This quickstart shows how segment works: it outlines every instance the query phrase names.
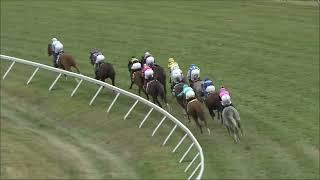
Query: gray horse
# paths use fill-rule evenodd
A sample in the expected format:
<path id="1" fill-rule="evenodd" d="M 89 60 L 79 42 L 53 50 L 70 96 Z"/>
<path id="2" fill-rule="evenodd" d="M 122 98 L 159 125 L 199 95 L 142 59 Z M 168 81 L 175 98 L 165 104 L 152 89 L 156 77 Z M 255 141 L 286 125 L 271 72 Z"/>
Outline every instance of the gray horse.
<path id="1" fill-rule="evenodd" d="M 237 110 L 232 106 L 228 106 L 223 109 L 222 114 L 223 123 L 226 128 L 228 131 L 229 135 L 233 138 L 235 142 L 240 142 L 240 136 L 242 136 L 242 129 L 240 123 L 240 116 Z"/>

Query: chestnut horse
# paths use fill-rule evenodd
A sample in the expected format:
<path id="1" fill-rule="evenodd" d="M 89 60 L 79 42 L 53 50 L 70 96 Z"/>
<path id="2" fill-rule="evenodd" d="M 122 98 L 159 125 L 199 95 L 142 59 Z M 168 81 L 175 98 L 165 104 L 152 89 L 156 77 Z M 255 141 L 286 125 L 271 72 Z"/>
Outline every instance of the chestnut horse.
<path id="1" fill-rule="evenodd" d="M 189 101 L 187 104 L 187 113 L 189 121 L 190 123 L 190 116 L 189 118 L 190 114 L 194 120 L 196 124 L 200 129 L 200 132 L 203 133 L 202 128 L 200 124 L 199 120 L 203 121 L 205 126 L 206 127 L 209 134 L 210 134 L 210 130 L 207 125 L 207 122 L 205 117 L 204 110 L 202 106 L 202 104 L 197 98 L 193 98 L 195 99 Z"/>
<path id="2" fill-rule="evenodd" d="M 54 67 L 56 67 L 60 68 L 64 70 L 71 71 L 71 66 L 72 68 L 73 66 L 80 75 L 80 71 L 77 66 L 74 58 L 72 55 L 65 53 L 64 53 L 60 55 L 58 64 L 57 65 L 55 61 L 54 63 Z M 48 56 L 54 55 L 53 54 L 51 44 L 48 44 Z"/>
<path id="3" fill-rule="evenodd" d="M 141 70 L 137 71 L 136 71 L 132 73 L 131 81 L 132 81 L 131 85 L 129 89 L 132 89 L 133 84 L 136 84 L 138 87 L 138 93 L 140 97 L 141 95 L 141 89 L 144 92 L 147 97 L 148 97 L 148 96 L 144 88 L 143 89 L 144 82 L 144 78 L 143 78 Z"/>

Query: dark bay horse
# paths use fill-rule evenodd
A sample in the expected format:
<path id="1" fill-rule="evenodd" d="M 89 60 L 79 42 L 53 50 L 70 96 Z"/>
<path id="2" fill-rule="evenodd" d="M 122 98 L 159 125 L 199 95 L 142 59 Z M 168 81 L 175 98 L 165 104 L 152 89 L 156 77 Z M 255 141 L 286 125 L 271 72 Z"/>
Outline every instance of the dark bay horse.
<path id="1" fill-rule="evenodd" d="M 154 65 L 153 67 L 152 65 L 152 68 L 154 72 L 154 78 L 158 80 L 163 86 L 164 90 L 164 94 L 166 95 L 166 75 L 165 71 L 162 67 L 158 65 Z"/>
<path id="2" fill-rule="evenodd" d="M 102 62 L 98 64 L 97 63 L 96 66 L 98 66 L 97 70 L 95 72 L 95 79 L 100 80 L 104 82 L 105 82 L 106 79 L 110 78 L 112 82 L 112 85 L 115 86 L 115 78 L 116 74 L 112 64 L 106 62 Z M 90 53 L 90 62 L 93 65 L 95 65 L 95 64 L 93 59 L 91 57 L 92 57 L 92 53 Z"/>
<path id="3" fill-rule="evenodd" d="M 164 88 L 162 84 L 156 79 L 154 79 L 147 83 L 146 89 L 147 95 L 147 99 L 149 99 L 148 95 L 150 95 L 152 97 L 153 101 L 153 103 L 158 104 L 158 106 L 162 108 L 162 106 L 158 99 L 158 96 L 162 97 L 161 98 L 168 107 L 169 107 L 166 99 L 166 94 L 164 92 Z"/>
<path id="4" fill-rule="evenodd" d="M 57 63 L 58 68 L 60 68 L 64 70 L 71 71 L 71 66 L 72 68 L 73 66 L 80 75 L 80 71 L 76 64 L 75 59 L 72 55 L 65 53 L 64 53 L 60 55 L 58 65 Z M 53 54 L 51 44 L 48 44 L 48 56 L 54 55 Z M 55 61 L 54 64 L 55 68 L 56 67 L 55 65 Z"/>
<path id="5" fill-rule="evenodd" d="M 190 121 L 190 116 L 189 118 L 190 114 L 194 120 L 196 124 L 200 129 L 200 132 L 203 133 L 202 128 L 199 121 L 203 121 L 204 124 L 207 129 L 207 130 L 210 135 L 210 130 L 207 125 L 207 122 L 205 117 L 204 110 L 202 106 L 202 103 L 196 98 L 194 98 L 194 99 L 188 102 L 187 105 L 187 113 L 189 121 Z"/>
<path id="6" fill-rule="evenodd" d="M 112 82 L 112 85 L 115 86 L 115 76 L 116 74 L 114 69 L 112 65 L 113 64 L 102 62 L 99 67 L 98 69 L 99 70 L 95 72 L 95 79 L 100 80 L 104 82 L 105 82 L 106 79 L 110 78 Z"/>
<path id="7" fill-rule="evenodd" d="M 218 93 L 216 92 L 212 92 L 214 93 L 209 93 L 205 99 L 204 97 L 204 101 L 213 120 L 214 120 L 215 115 L 214 110 L 217 110 L 218 115 L 218 119 L 221 119 L 221 124 L 222 122 L 222 112 L 223 106 L 222 106 L 220 97 Z"/>

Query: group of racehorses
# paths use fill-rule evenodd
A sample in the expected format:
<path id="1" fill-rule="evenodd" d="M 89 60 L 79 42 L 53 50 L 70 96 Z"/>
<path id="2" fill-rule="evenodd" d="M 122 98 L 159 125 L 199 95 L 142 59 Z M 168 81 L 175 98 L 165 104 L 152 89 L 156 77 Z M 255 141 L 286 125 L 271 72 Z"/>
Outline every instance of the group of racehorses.
<path id="1" fill-rule="evenodd" d="M 201 86 L 202 82 L 200 79 L 189 84 L 184 79 L 179 83 L 171 85 L 173 94 L 176 100 L 185 112 L 190 123 L 190 116 L 193 118 L 196 124 L 200 129 L 201 133 L 203 133 L 201 123 L 202 121 L 210 134 L 210 129 L 208 128 L 204 109 L 202 104 L 205 104 L 213 120 L 214 120 L 215 116 L 214 110 L 218 111 L 218 117 L 227 129 L 230 134 L 236 142 L 240 140 L 239 135 L 242 135 L 242 130 L 240 124 L 240 117 L 236 109 L 232 106 L 225 108 L 221 105 L 221 100 L 217 91 L 216 92 L 209 94 L 204 98 Z M 158 65 L 151 66 L 154 72 L 154 79 L 145 84 L 142 70 L 134 71 L 131 70 L 132 63 L 129 59 L 128 66 L 128 72 L 129 70 L 131 84 L 129 88 L 130 90 L 134 84 L 138 86 L 138 92 L 141 97 L 141 90 L 143 91 L 149 101 L 149 96 L 151 96 L 154 103 L 161 107 L 162 105 L 157 98 L 160 97 L 169 109 L 170 112 L 170 108 L 167 102 L 166 94 L 166 74 L 164 68 Z M 103 62 L 99 67 L 98 71 L 95 71 L 95 79 L 104 81 L 109 77 L 111 80 L 113 85 L 115 86 L 115 71 L 112 65 L 107 62 Z M 79 74 L 80 71 L 76 64 L 74 57 L 68 53 L 64 53 L 59 56 L 59 60 L 57 64 L 58 68 L 65 69 L 63 70 L 71 71 L 71 67 L 74 67 Z M 177 95 L 182 92 L 183 84 L 188 84 L 195 90 L 196 98 L 187 102 L 184 97 L 178 97 Z M 48 56 L 52 55 L 51 44 L 48 44 Z M 139 62 L 143 65 L 143 58 L 141 58 Z M 93 60 L 90 59 L 91 64 L 94 65 Z"/>

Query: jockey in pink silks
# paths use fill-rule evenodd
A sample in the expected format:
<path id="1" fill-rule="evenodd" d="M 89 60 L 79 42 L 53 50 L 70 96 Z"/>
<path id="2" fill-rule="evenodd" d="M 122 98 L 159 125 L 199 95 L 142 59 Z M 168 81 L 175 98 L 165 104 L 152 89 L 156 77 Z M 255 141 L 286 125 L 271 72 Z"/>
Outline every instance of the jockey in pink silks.
<path id="1" fill-rule="evenodd" d="M 221 99 L 221 103 L 223 107 L 224 105 L 224 107 L 232 105 L 230 94 L 228 90 L 222 86 L 219 92 L 219 95 Z"/>
<path id="2" fill-rule="evenodd" d="M 146 64 L 144 64 L 142 71 L 142 75 L 143 75 L 145 80 L 144 81 L 144 85 L 146 85 L 149 81 L 153 80 L 153 75 L 154 73 L 151 67 Z"/>

